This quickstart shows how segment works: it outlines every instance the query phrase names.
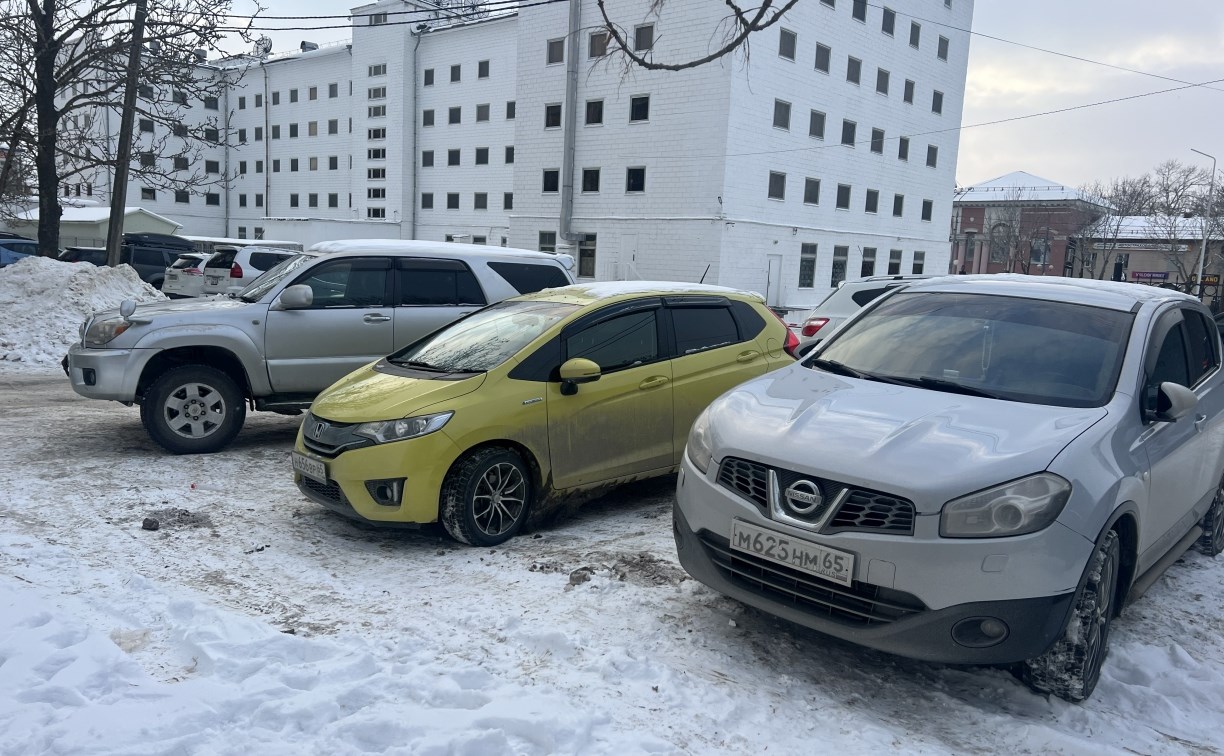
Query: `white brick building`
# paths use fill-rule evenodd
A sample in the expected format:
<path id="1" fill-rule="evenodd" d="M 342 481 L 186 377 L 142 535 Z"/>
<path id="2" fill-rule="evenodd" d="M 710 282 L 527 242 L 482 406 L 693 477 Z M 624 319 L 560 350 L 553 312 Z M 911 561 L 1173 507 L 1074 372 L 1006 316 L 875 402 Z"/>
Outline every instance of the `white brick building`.
<path id="1" fill-rule="evenodd" d="M 753 37 L 749 62 L 737 57 L 679 72 L 628 71 L 600 53 L 595 0 L 582 0 L 579 32 L 569 35 L 570 4 L 561 2 L 524 7 L 515 15 L 456 24 L 423 0 L 389 0 L 353 9 L 353 42 L 289 55 L 225 61 L 212 75 L 246 73 L 220 105 L 231 113 L 228 145 L 215 148 L 218 165 L 236 178 L 211 197 L 145 197 L 132 185 L 128 202 L 184 222 L 183 233 L 292 239 L 307 243 L 343 237 L 458 238 L 512 246 L 573 251 L 584 276 L 704 281 L 762 291 L 775 306 L 795 308 L 815 303 L 841 278 L 872 274 L 946 271 L 949 258 L 948 237 L 973 0 L 898 0 L 885 7 L 856 0 L 804 0 L 781 23 Z M 686 60 L 706 54 L 726 7 L 718 3 L 669 2 L 661 16 L 647 16 L 645 0 L 609 0 L 609 11 L 660 61 Z M 563 235 L 568 62 L 575 56 L 571 240 Z"/>

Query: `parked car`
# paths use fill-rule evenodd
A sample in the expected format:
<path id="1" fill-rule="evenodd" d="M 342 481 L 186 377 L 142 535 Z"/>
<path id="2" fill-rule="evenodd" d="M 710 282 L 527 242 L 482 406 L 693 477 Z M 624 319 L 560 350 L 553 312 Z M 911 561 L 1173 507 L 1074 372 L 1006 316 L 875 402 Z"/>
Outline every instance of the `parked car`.
<path id="1" fill-rule="evenodd" d="M 1220 338 L 1207 308 L 1192 297 L 1156 287 L 1075 279 L 998 275 L 942 278 L 913 284 L 883 297 L 797 364 L 744 384 L 719 398 L 695 421 L 678 481 L 674 530 L 680 561 L 689 574 L 727 596 L 835 637 L 895 654 L 945 663 L 1016 665 L 1032 689 L 1078 702 L 1092 694 L 1107 652 L 1111 621 L 1193 543 L 1210 556 L 1224 549 L 1224 395 Z"/>
<path id="2" fill-rule="evenodd" d="M 192 242 L 174 235 L 151 233 L 124 233 L 119 263 L 131 265 L 142 280 L 160 290 L 164 282 L 166 269 L 171 266 L 180 254 L 193 251 Z"/>
<path id="3" fill-rule="evenodd" d="M 253 245 L 242 247 L 219 246 L 203 268 L 204 279 L 202 291 L 202 295 L 210 295 L 236 292 L 253 282 L 264 273 L 297 253 L 291 250 Z"/>
<path id="4" fill-rule="evenodd" d="M 57 256 L 60 261 L 72 263 L 86 263 L 98 266 L 105 266 L 107 262 L 107 250 L 102 247 L 94 247 L 72 246 L 65 249 Z"/>
<path id="5" fill-rule="evenodd" d="M 894 275 L 890 276 L 876 276 L 842 281 L 822 302 L 800 319 L 800 343 L 798 354 L 802 357 L 864 306 L 883 294 L 896 288 L 902 287 L 914 281 L 934 277 L 929 275 Z"/>
<path id="6" fill-rule="evenodd" d="M 38 245 L 36 241 L 20 239 L 0 239 L 0 268 L 10 265 L 21 259 L 38 253 Z"/>
<path id="7" fill-rule="evenodd" d="M 166 269 L 162 290 L 169 298 L 176 298 L 199 297 L 203 295 L 204 279 L 203 268 L 211 256 L 205 253 L 192 252 L 181 254 L 170 267 Z"/>
<path id="8" fill-rule="evenodd" d="M 794 361 L 787 352 L 797 341 L 757 295 L 719 287 L 638 282 L 582 285 L 551 289 L 494 304 L 342 379 L 319 396 L 305 417 L 291 462 L 303 494 L 336 512 L 373 522 L 421 524 L 440 521 L 451 536 L 467 544 L 496 545 L 514 536 L 531 516 L 538 519 L 587 492 L 675 471 L 691 421 L 711 400 L 731 386 Z"/>
<path id="9" fill-rule="evenodd" d="M 234 298 L 189 299 L 138 305 L 130 300 L 117 310 L 95 314 L 81 326 L 81 341 L 71 347 L 63 363 L 74 390 L 83 396 L 140 405 L 143 424 L 154 441 L 173 453 L 207 453 L 225 448 L 243 426 L 248 400 L 257 409 L 296 415 L 323 389 L 348 373 L 410 343 L 465 314 L 524 291 L 571 283 L 573 258 L 523 250 L 422 241 L 360 240 L 317 244 L 315 250 L 287 259 Z"/>

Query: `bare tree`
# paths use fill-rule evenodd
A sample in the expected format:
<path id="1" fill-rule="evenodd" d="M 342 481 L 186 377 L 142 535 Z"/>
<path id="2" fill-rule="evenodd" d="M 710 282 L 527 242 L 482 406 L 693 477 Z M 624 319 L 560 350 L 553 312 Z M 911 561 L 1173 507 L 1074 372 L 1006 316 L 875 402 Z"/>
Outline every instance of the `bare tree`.
<path id="1" fill-rule="evenodd" d="M 190 191 L 211 182 L 224 182 L 227 177 L 207 174 L 200 166 L 202 151 L 225 137 L 228 116 L 219 103 L 237 73 L 201 65 L 209 53 L 219 53 L 232 0 L 149 0 L 144 52 L 140 59 L 141 92 L 133 113 L 139 124 L 136 157 L 115 155 L 108 118 L 116 117 L 122 102 L 134 14 L 129 0 L 0 0 L 0 101 L 4 108 L 0 136 L 10 143 L 10 153 L 31 155 L 37 177 L 40 251 L 53 256 L 59 244 L 60 185 L 91 182 L 99 175 L 110 175 L 120 160 L 131 161 L 131 173 L 147 185 Z M 204 116 L 186 121 L 189 108 L 201 108 Z"/>
<path id="2" fill-rule="evenodd" d="M 711 38 L 720 39 L 716 47 L 704 56 L 681 61 L 657 61 L 652 54 L 653 45 L 639 46 L 625 26 L 611 18 L 604 0 L 597 0 L 604 28 L 609 38 L 607 53 L 622 57 L 630 65 L 650 70 L 677 71 L 696 67 L 715 61 L 737 51 L 747 58 L 750 51 L 750 35 L 775 25 L 799 0 L 760 0 L 760 5 L 750 8 L 734 0 L 723 0 L 728 13 L 718 21 L 711 30 Z M 658 18 L 668 0 L 651 0 L 646 16 Z"/>
<path id="3" fill-rule="evenodd" d="M 1189 245 L 1182 243 L 1195 236 L 1194 228 L 1202 229 L 1200 225 L 1187 220 L 1203 204 L 1209 177 L 1202 169 L 1173 160 L 1168 160 L 1157 166 L 1150 175 L 1152 199 L 1147 215 L 1149 226 L 1161 244 L 1164 256 L 1177 272 L 1182 282 L 1189 281 L 1192 269 L 1197 266 L 1197 256 L 1190 260 L 1187 254 Z"/>
<path id="4" fill-rule="evenodd" d="M 1146 188 L 1148 184 L 1146 177 L 1138 179 L 1125 177 L 1113 179 L 1108 183 L 1095 181 L 1080 188 L 1080 194 L 1086 202 L 1099 209 L 1081 209 L 1079 226 L 1076 232 L 1081 244 L 1080 261 L 1082 276 L 1102 280 L 1110 269 L 1119 247 L 1119 241 L 1128 216 L 1140 213 L 1125 211 L 1139 209 L 1150 203 L 1150 194 Z M 1098 208 L 1108 208 L 1107 213 Z"/>

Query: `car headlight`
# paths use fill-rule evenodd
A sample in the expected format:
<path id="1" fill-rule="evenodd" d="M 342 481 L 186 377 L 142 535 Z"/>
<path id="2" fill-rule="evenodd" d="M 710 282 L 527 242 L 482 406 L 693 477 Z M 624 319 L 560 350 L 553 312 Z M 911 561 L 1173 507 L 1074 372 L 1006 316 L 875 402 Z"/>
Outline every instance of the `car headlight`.
<path id="1" fill-rule="evenodd" d="M 128 320 L 118 319 L 108 319 L 104 320 L 96 320 L 90 324 L 84 335 L 84 344 L 88 347 L 101 347 L 108 343 L 130 328 L 132 324 Z"/>
<path id="2" fill-rule="evenodd" d="M 987 489 L 947 502 L 941 511 L 940 536 L 954 538 L 977 538 L 1015 536 L 1035 532 L 1048 526 L 1058 517 L 1069 498 L 1072 488 L 1070 483 L 1061 477 L 1050 473 L 1041 473 Z"/>
<path id="3" fill-rule="evenodd" d="M 702 473 L 706 473 L 712 460 L 708 413 L 708 408 L 701 412 L 694 422 L 689 434 L 686 449 L 689 459 Z"/>
<path id="4" fill-rule="evenodd" d="M 368 438 L 378 443 L 385 443 L 423 436 L 441 429 L 453 415 L 453 410 L 434 414 L 393 420 L 362 423 L 352 432 L 356 435 Z"/>

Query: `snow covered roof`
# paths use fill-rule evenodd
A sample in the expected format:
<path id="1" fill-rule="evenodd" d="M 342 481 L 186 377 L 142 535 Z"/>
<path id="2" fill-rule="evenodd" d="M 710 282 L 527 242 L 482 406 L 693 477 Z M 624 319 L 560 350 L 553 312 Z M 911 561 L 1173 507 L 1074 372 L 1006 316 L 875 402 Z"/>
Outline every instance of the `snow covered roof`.
<path id="1" fill-rule="evenodd" d="M 987 181 L 958 189 L 955 195 L 955 201 L 988 203 L 1021 200 L 1027 201 L 1060 202 L 1080 201 L 1091 202 L 1093 201 L 1077 189 L 1022 171 L 1016 171 Z"/>
<path id="2" fill-rule="evenodd" d="M 104 223 L 109 221 L 110 211 L 108 207 L 90 206 L 81 207 L 65 206 L 62 210 L 61 223 Z M 144 215 L 157 220 L 176 227 L 181 227 L 180 223 L 140 207 L 126 207 L 124 211 L 125 218 L 135 215 Z M 39 211 L 37 207 L 17 214 L 17 218 L 22 221 L 37 222 L 39 218 Z"/>
<path id="3" fill-rule="evenodd" d="M 1189 218 L 1163 219 L 1146 216 L 1123 216 L 1116 219 L 1111 219 L 1105 228 L 1113 228 L 1112 223 L 1120 221 L 1118 237 L 1137 239 L 1169 238 L 1169 230 L 1172 224 L 1176 223 L 1177 239 L 1190 240 L 1201 239 L 1203 234 L 1203 219 L 1195 217 Z"/>
<path id="4" fill-rule="evenodd" d="M 634 281 L 614 281 L 582 283 L 544 290 L 535 296 L 545 299 L 556 296 L 564 296 L 593 301 L 625 295 L 642 294 L 699 294 L 722 295 L 732 294 L 758 298 L 762 297 L 755 292 L 714 285 L 672 281 Z"/>

